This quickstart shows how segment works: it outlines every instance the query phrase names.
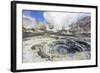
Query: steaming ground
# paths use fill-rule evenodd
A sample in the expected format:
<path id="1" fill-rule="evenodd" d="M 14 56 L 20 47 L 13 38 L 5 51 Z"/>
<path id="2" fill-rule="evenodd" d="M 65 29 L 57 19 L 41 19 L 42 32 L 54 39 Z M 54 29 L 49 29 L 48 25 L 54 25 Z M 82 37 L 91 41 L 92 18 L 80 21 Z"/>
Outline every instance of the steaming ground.
<path id="1" fill-rule="evenodd" d="M 22 59 L 24 63 L 37 62 L 57 61 L 62 61 L 67 60 L 65 61 L 80 60 L 87 60 L 91 59 L 91 43 L 90 39 L 91 31 L 91 14 L 89 13 L 69 12 L 53 12 L 43 11 L 42 14 L 38 14 L 40 11 L 25 10 L 25 13 L 23 13 L 23 25 L 22 29 L 23 33 L 23 52 L 22 56 L 23 55 Z M 41 17 L 42 21 L 37 19 L 39 18 L 40 19 Z M 35 11 L 37 14 L 34 14 Z M 42 17 L 43 15 L 43 19 Z"/>
<path id="2" fill-rule="evenodd" d="M 91 59 L 91 54 L 90 52 L 92 51 L 85 51 L 72 53 L 68 53 L 64 52 L 67 50 L 63 51 L 60 51 L 66 53 L 66 54 L 59 53 L 54 51 L 55 52 L 51 51 L 54 53 L 51 53 L 50 50 L 54 48 L 51 48 L 47 45 L 51 44 L 49 43 L 53 44 L 53 42 L 59 40 L 64 41 L 64 40 L 60 38 L 68 39 L 79 40 L 83 41 L 85 39 L 89 44 L 90 42 L 90 37 L 84 37 L 84 38 L 81 36 L 76 37 L 68 36 L 57 36 L 53 34 L 54 35 L 47 34 L 43 34 L 45 35 L 32 36 L 23 38 L 23 60 L 22 58 L 24 64 L 25 63 L 36 62 L 40 62 L 55 61 L 63 61 L 65 60 L 67 61 L 71 60 L 69 61 L 76 60 L 87 60 Z"/>

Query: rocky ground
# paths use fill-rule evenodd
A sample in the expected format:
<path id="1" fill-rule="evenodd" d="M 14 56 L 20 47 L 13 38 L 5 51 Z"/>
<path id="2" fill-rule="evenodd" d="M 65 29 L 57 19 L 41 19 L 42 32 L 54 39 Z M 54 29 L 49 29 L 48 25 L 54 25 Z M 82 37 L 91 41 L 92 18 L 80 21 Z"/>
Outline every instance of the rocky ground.
<path id="1" fill-rule="evenodd" d="M 90 45 L 91 46 L 90 44 L 91 40 L 90 42 L 90 37 L 74 36 L 66 35 L 62 35 L 48 34 L 44 34 L 42 35 L 32 36 L 23 38 L 23 61 L 24 63 L 37 62 L 55 61 L 62 61 L 67 60 L 65 61 L 70 60 L 70 61 L 73 60 L 87 60 L 91 59 L 91 49 Z"/>

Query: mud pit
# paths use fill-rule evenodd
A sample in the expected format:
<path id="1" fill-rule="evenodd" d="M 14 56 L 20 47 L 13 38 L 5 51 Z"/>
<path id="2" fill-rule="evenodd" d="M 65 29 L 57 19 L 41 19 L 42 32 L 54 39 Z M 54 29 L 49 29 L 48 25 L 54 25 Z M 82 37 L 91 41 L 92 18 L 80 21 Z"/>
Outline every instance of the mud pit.
<path id="1" fill-rule="evenodd" d="M 23 39 L 23 61 L 24 63 L 37 62 L 55 61 L 62 61 L 67 60 L 65 61 L 69 60 L 67 61 L 71 60 L 69 61 L 74 60 L 87 60 L 91 59 L 91 49 L 90 44 L 90 40 L 89 38 L 91 37 L 86 37 L 82 38 L 82 36 L 80 37 L 81 36 L 77 37 L 67 36 L 61 36 L 49 35 L 46 35 L 42 36 L 36 36 L 28 37 Z"/>

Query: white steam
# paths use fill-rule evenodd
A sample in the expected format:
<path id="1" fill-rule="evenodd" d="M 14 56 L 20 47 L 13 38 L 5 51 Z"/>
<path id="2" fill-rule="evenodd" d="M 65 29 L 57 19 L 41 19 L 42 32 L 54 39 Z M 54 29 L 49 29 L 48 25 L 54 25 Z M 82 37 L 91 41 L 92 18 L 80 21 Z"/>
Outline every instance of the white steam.
<path id="1" fill-rule="evenodd" d="M 77 21 L 78 16 L 80 16 L 79 13 L 68 13 L 62 12 L 64 13 L 60 12 L 44 12 L 44 17 L 47 21 L 49 24 L 50 25 L 54 26 L 53 31 L 55 31 L 55 32 L 62 29 L 68 29 L 70 24 Z"/>

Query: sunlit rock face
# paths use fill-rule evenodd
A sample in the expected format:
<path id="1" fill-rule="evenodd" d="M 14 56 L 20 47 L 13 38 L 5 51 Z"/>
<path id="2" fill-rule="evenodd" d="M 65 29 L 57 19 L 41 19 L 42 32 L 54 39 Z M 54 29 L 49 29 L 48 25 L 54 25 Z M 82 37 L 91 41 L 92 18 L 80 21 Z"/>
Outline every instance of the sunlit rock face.
<path id="1" fill-rule="evenodd" d="M 83 32 L 88 33 L 92 32 L 91 31 L 91 17 L 89 16 L 85 16 L 87 17 L 81 18 L 82 19 L 78 20 L 77 24 L 78 22 L 79 26 L 83 29 Z"/>
<path id="2" fill-rule="evenodd" d="M 81 17 L 81 18 L 76 21 L 78 22 L 73 23 L 70 25 L 70 29 L 68 30 L 73 31 L 74 31 L 74 32 L 79 34 L 82 33 L 91 33 L 91 17 L 89 16 L 83 16 L 85 17 Z"/>

